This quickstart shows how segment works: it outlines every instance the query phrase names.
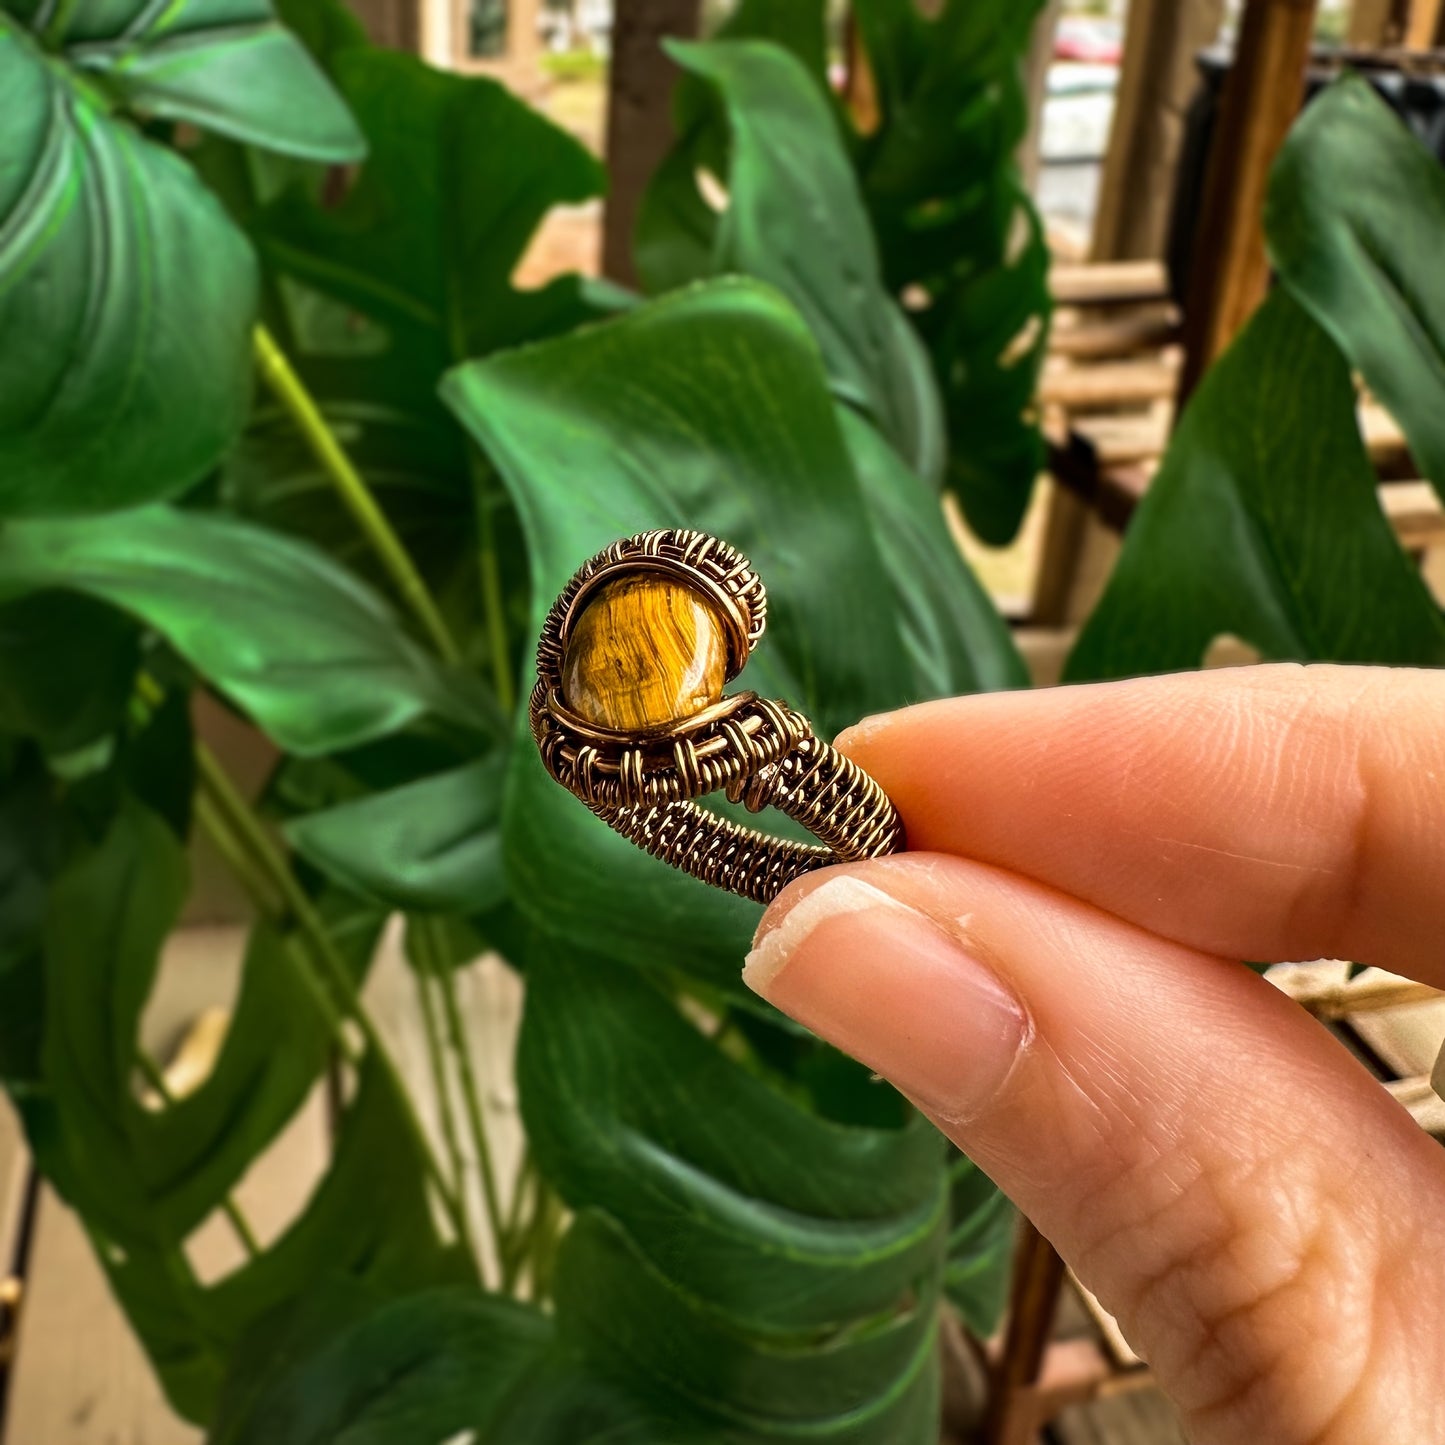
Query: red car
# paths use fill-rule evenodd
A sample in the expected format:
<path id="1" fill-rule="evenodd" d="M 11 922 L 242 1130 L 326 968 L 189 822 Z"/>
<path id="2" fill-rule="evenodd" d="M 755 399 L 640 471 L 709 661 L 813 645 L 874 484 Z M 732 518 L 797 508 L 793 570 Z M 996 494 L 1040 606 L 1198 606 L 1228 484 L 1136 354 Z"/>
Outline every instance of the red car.
<path id="1" fill-rule="evenodd" d="M 1055 34 L 1053 54 L 1057 60 L 1107 65 L 1118 65 L 1122 59 L 1123 33 L 1121 23 L 1110 19 L 1073 16 L 1060 19 Z"/>

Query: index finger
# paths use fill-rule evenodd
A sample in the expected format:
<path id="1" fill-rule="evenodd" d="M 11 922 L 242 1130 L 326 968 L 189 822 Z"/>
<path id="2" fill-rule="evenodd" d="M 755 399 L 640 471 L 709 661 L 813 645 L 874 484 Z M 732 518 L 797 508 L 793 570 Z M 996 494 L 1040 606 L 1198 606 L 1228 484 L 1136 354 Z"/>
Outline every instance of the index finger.
<path id="1" fill-rule="evenodd" d="M 910 847 L 971 857 L 1035 878 L 1166 937 L 1212 953 L 1261 961 L 1347 957 L 1445 987 L 1445 674 L 1414 670 L 1282 665 L 947 700 L 867 719 L 837 742 L 887 789 L 906 821 Z"/>

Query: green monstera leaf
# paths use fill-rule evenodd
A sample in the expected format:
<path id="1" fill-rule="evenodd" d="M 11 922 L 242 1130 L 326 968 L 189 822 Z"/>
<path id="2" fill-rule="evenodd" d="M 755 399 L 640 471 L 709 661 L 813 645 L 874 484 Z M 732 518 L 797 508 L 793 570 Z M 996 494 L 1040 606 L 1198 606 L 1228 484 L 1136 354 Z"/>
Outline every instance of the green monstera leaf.
<path id="1" fill-rule="evenodd" d="M 680 51 L 682 62 L 720 88 L 722 105 L 691 75 L 679 85 L 675 109 L 679 143 L 658 168 L 641 210 L 636 241 L 638 269 L 655 292 L 731 268 L 778 284 L 809 318 L 843 395 L 867 350 L 878 294 L 905 299 L 908 321 L 923 343 L 946 426 L 947 467 L 937 437 L 924 457 L 875 405 L 874 417 L 914 466 L 928 476 L 943 475 L 958 493 L 971 527 L 988 542 L 1003 545 L 1016 534 L 1044 458 L 1033 402 L 1049 334 L 1048 246 L 1013 159 L 1027 125 L 1020 66 L 1040 4 L 948 0 L 929 15 L 912 0 L 857 0 L 857 31 L 876 85 L 878 116 L 865 132 L 857 130 L 832 94 L 824 62 L 825 7 L 820 0 L 741 4 L 719 32 L 728 42 Z M 893 357 L 890 389 L 922 386 L 905 351 Z M 699 189 L 698 173 L 710 172 L 729 188 L 722 213 Z M 850 281 L 853 299 L 842 302 L 829 286 L 836 277 Z M 845 192 L 836 175 L 840 161 L 855 173 Z M 766 244 L 745 243 L 766 230 Z"/>
<path id="2" fill-rule="evenodd" d="M 855 17 L 877 88 L 878 124 L 856 140 L 855 161 L 890 287 L 910 296 L 910 316 L 930 353 L 948 421 L 948 484 L 957 491 L 970 526 L 988 543 L 1003 545 L 1017 533 L 1043 460 L 1043 448 L 1032 405 L 1047 345 L 1050 302 L 1047 286 L 1048 253 L 1040 222 L 1013 159 L 1027 127 L 1021 63 L 1043 0 L 946 0 L 929 13 L 913 0 L 858 0 Z"/>
<path id="3" fill-rule="evenodd" d="M 383 792 L 375 793 L 296 819 L 287 826 L 287 836 L 300 851 L 345 887 L 405 910 L 480 913 L 500 904 L 507 894 L 500 837 L 501 799 L 506 760 L 499 752 L 472 763 Z"/>
<path id="4" fill-rule="evenodd" d="M 213 1445 L 332 1445 L 339 1440 L 368 1445 L 409 1445 L 452 1440 L 471 1432 L 476 1440 L 493 1440 L 491 1428 L 516 1383 L 543 1359 L 553 1341 L 551 1323 L 539 1310 L 472 1289 L 442 1288 L 391 1300 L 354 1287 L 344 1290 L 332 1288 L 318 1300 L 304 1300 L 280 1321 L 268 1321 L 241 1353 L 224 1392 L 220 1412 L 209 1437 Z"/>
<path id="5" fill-rule="evenodd" d="M 59 587 L 105 601 L 154 627 L 206 678 L 283 746 L 303 756 L 333 751 L 385 736 L 424 716 L 442 719 L 476 736 L 497 736 L 501 722 L 472 677 L 439 664 L 403 631 L 394 612 L 377 594 L 312 547 L 234 519 L 156 506 L 98 520 L 15 523 L 0 533 L 0 599 Z"/>
<path id="6" fill-rule="evenodd" d="M 661 991 L 624 966 L 544 945 L 528 956 L 529 999 L 518 1064 L 523 1105 L 537 1160 L 579 1215 L 561 1247 L 555 1293 L 555 1339 L 538 1315 L 473 1294 L 419 1295 L 342 1324 L 306 1355 L 283 1335 L 270 1347 L 269 1381 L 256 1390 L 244 1427 L 219 1439 L 320 1442 L 343 1421 L 376 1445 L 409 1442 L 425 1427 L 472 1428 L 495 1442 L 610 1441 L 770 1442 L 805 1438 L 856 1445 L 931 1445 L 936 1436 L 937 1362 L 933 1328 L 948 1207 L 942 1140 L 916 1116 L 899 1129 L 851 1128 L 823 1122 L 718 1051 Z"/>
<path id="7" fill-rule="evenodd" d="M 188 121 L 206 130 L 304 159 L 339 162 L 359 160 L 366 148 L 356 124 L 303 45 L 277 20 L 269 0 L 185 0 L 166 6 L 145 5 L 141 0 L 77 0 L 69 5 L 50 0 L 11 0 L 4 6 L 124 109 L 144 118 Z"/>
<path id="8" fill-rule="evenodd" d="M 736 973 L 759 910 L 664 867 L 618 838 L 547 777 L 525 732 L 519 731 L 503 803 L 502 839 L 513 899 L 528 917 L 528 1008 L 519 1066 L 524 1112 L 539 1165 L 580 1217 L 557 1262 L 557 1330 L 571 1365 L 548 1370 L 514 1401 L 500 1439 L 561 1440 L 626 1422 L 642 1439 L 774 1441 L 805 1433 L 830 1441 L 923 1442 L 937 1425 L 932 1333 L 950 1221 L 948 1177 L 940 1140 L 894 1098 L 892 1110 L 853 1064 L 816 1068 L 823 1046 L 787 1034 L 739 990 Z M 533 570 L 533 630 L 578 563 L 618 536 L 653 526 L 693 525 L 733 541 L 749 555 L 769 587 L 769 625 L 742 683 L 802 705 L 823 732 L 903 701 L 1023 680 L 1009 637 L 949 542 L 937 495 L 855 409 L 836 400 L 811 334 L 781 295 L 735 277 L 688 289 L 568 337 L 458 368 L 443 394 L 476 434 L 519 508 Z M 721 1000 L 768 1065 L 762 1078 L 724 1057 L 644 971 Z"/>
<path id="9" fill-rule="evenodd" d="M 936 1263 L 947 1205 L 940 1137 L 916 1116 L 901 1130 L 857 1129 L 823 1123 L 720 1053 L 659 991 L 627 969 L 554 949 L 529 960 L 529 984 L 539 995 L 528 1014 L 519 1068 L 528 1132 L 539 1161 L 570 1204 L 595 1207 L 627 1223 L 636 1248 L 676 1285 L 760 1330 L 815 1330 L 885 1310 Z M 709 1114 L 708 1099 L 728 1098 L 726 1114 Z"/>
<path id="10" fill-rule="evenodd" d="M 718 219 L 705 212 L 710 233 L 705 256 L 700 245 L 692 275 L 748 274 L 779 288 L 799 310 L 819 344 L 835 394 L 868 415 L 916 472 L 936 481 L 943 469 L 943 420 L 927 359 L 896 300 L 884 285 L 874 237 L 833 115 L 802 65 L 781 48 L 752 41 L 721 41 L 703 45 L 672 44 L 668 49 L 681 66 L 716 89 L 726 120 L 728 205 Z M 641 218 L 644 239 L 656 225 L 654 207 L 697 208 L 689 149 L 682 151 L 685 176 L 663 175 Z M 700 146 L 713 145 L 711 110 L 702 107 Z"/>
<path id="11" fill-rule="evenodd" d="M 838 1445 L 931 1445 L 938 1435 L 939 1393 L 935 1287 L 927 1275 L 887 1319 L 859 1322 L 859 1328 L 801 1344 L 793 1334 L 757 1337 L 681 1293 L 648 1267 L 606 1215 L 589 1213 L 580 1218 L 564 1243 L 558 1268 L 557 1305 L 561 1337 L 586 1358 L 594 1374 L 628 1391 L 646 1414 L 661 1415 L 669 1427 L 653 1438 L 728 1444 L 781 1445 L 803 1438 Z"/>
<path id="12" fill-rule="evenodd" d="M 1445 497 L 1445 274 L 1435 250 L 1445 222 L 1445 175 L 1436 156 L 1419 143 L 1362 78 L 1346 76 L 1310 105 L 1282 148 L 1271 178 L 1266 221 L 1270 252 L 1285 284 L 1326 330 L 1401 425 L 1424 474 Z"/>
<path id="13" fill-rule="evenodd" d="M 1129 528 L 1123 553 L 1068 662 L 1066 676 L 1074 681 L 1197 668 L 1213 638 L 1226 633 L 1242 638 L 1270 659 L 1445 665 L 1445 622 L 1415 569 L 1401 550 L 1377 502 L 1375 473 L 1358 432 L 1350 371 L 1334 343 L 1283 287 L 1272 295 L 1192 397 L 1159 471 Z"/>
<path id="14" fill-rule="evenodd" d="M 675 89 L 673 109 L 677 143 L 661 162 L 643 195 L 633 239 L 636 270 L 650 293 L 657 294 L 715 274 L 720 215 L 715 199 L 706 198 L 699 187 L 702 173 L 721 184 L 729 174 L 730 128 L 719 91 L 699 76 L 685 71 Z M 742 0 L 714 33 L 714 41 L 739 40 L 770 43 L 793 55 L 831 107 L 837 106 L 827 76 L 827 42 L 824 0 Z"/>
<path id="15" fill-rule="evenodd" d="M 0 517 L 104 511 L 174 494 L 196 481 L 225 452 L 244 422 L 250 399 L 249 329 L 256 302 L 256 272 L 248 246 L 185 163 L 107 112 L 87 88 L 68 83 L 12 18 L 0 16 L 0 331 L 8 340 L 0 354 Z"/>
<path id="16" fill-rule="evenodd" d="M 324 206 L 311 181 L 299 178 L 257 212 L 250 229 L 267 265 L 358 311 L 383 329 L 373 354 L 414 368 L 413 382 L 429 393 L 443 368 L 472 356 L 565 329 L 593 315 L 578 277 L 563 277 L 536 291 L 517 291 L 510 279 L 540 221 L 551 207 L 600 195 L 605 180 L 600 164 L 577 141 L 530 109 L 497 82 L 436 71 L 411 57 L 366 46 L 346 45 L 328 57 L 328 67 L 370 141 L 369 159 L 339 205 Z"/>
<path id="17" fill-rule="evenodd" d="M 545 944 L 528 959 L 529 1002 L 517 1066 L 524 1113 L 538 1162 L 580 1216 L 563 1245 L 556 1290 L 558 1333 L 589 1370 L 701 1438 L 795 1439 L 922 1445 L 936 1436 L 935 1310 L 949 1213 L 942 1139 L 916 1115 L 896 1129 L 849 1127 L 823 1121 L 718 1051 L 662 992 L 629 968 Z"/>
<path id="18" fill-rule="evenodd" d="M 278 24 L 265 0 L 226 6 L 203 0 L 166 7 L 84 0 L 72 5 L 22 0 L 0 8 L 0 332 L 26 341 L 0 354 L 0 516 L 52 515 L 109 510 L 177 494 L 198 480 L 224 454 L 241 429 L 250 403 L 249 331 L 257 301 L 255 262 L 246 244 L 186 164 L 125 119 L 125 115 L 188 121 L 221 133 L 311 159 L 356 160 L 364 144 L 344 105 L 295 38 Z"/>
<path id="19" fill-rule="evenodd" d="M 21 966 L 32 978 L 35 1040 L 26 1051 L 6 1050 L 6 1073 L 38 1162 L 52 1183 L 83 1218 L 109 1278 L 177 1410 L 195 1421 L 210 1417 L 231 1358 L 243 1338 L 276 1308 L 336 1279 L 353 1280 L 384 1296 L 471 1278 L 470 1266 L 437 1235 L 417 1147 L 394 1076 L 369 1053 L 361 1063 L 356 1092 L 341 1121 L 334 1159 L 301 1214 L 266 1246 L 252 1240 L 248 1261 L 212 1284 L 199 1281 L 184 1247 L 195 1226 L 228 1203 L 228 1192 L 301 1104 L 329 1057 L 334 1030 L 293 957 L 300 940 L 262 926 L 251 941 L 232 1022 L 215 1068 L 194 1092 L 175 1102 L 146 1101 L 145 1084 L 155 1069 L 139 1052 L 139 1020 L 154 981 L 162 942 L 174 924 L 184 894 L 185 864 L 179 839 L 146 807 L 124 796 L 100 839 L 76 845 L 50 881 L 35 949 Z M 360 979 L 380 925 L 380 915 L 339 901 L 321 908 L 342 963 Z"/>

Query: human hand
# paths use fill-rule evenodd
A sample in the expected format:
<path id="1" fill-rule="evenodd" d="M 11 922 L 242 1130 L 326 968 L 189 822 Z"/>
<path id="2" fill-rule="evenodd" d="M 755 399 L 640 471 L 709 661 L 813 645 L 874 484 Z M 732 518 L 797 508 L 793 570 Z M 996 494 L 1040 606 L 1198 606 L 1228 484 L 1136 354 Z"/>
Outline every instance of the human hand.
<path id="1" fill-rule="evenodd" d="M 1238 960 L 1353 959 L 1445 988 L 1445 674 L 1377 669 L 1270 667 L 932 703 L 862 723 L 838 741 L 891 795 L 908 824 L 910 853 L 809 876 L 787 889 L 767 912 L 743 976 L 762 996 L 894 1082 L 1007 1191 L 1111 1311 L 1177 1406 L 1197 1445 L 1438 1445 L 1445 1440 L 1445 1154 L 1322 1027 Z"/>

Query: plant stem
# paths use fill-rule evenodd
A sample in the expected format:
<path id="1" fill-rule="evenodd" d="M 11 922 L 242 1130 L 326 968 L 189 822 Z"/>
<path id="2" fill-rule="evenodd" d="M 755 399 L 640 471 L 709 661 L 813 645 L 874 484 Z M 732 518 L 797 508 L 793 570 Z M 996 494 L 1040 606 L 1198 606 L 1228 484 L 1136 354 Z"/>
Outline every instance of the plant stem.
<path id="1" fill-rule="evenodd" d="M 212 785 L 217 778 L 227 784 L 235 806 L 247 812 L 244 802 L 229 784 L 219 764 L 203 743 L 195 744 L 200 785 L 193 800 L 194 818 L 245 890 L 259 914 L 280 923 L 286 920 L 289 907 L 284 892 L 278 888 L 270 872 L 259 867 L 254 852 L 228 819 L 228 813 L 215 802 Z M 291 929 L 282 929 L 282 946 L 298 970 L 337 1043 L 350 1063 L 358 1062 L 359 1055 L 343 1032 L 344 1020 L 335 1003 Z M 142 721 L 164 700 L 164 690 L 147 672 L 140 672 L 132 705 L 133 716 Z M 262 833 L 263 843 L 271 846 Z M 282 868 L 290 875 L 283 861 Z"/>
<path id="2" fill-rule="evenodd" d="M 459 663 L 461 654 L 417 568 L 366 483 L 343 449 L 308 390 L 269 331 L 259 324 L 254 331 L 254 354 L 263 379 L 296 424 L 316 458 L 383 565 L 386 572 L 428 636 L 440 657 L 450 663 Z"/>
<path id="3" fill-rule="evenodd" d="M 543 1184 L 539 1177 L 531 1179 L 530 1202 L 531 1206 L 529 1215 L 519 1222 L 517 1231 L 510 1241 L 506 1270 L 504 1276 L 504 1290 L 509 1293 L 516 1293 L 524 1270 L 530 1261 L 534 1242 L 540 1225 L 543 1206 Z"/>
<path id="4" fill-rule="evenodd" d="M 531 1155 L 530 1142 L 524 1139 L 517 1172 L 506 1216 L 506 1226 L 509 1237 L 515 1238 L 520 1227 L 526 1186 L 535 1171 L 535 1165 Z"/>
<path id="5" fill-rule="evenodd" d="M 220 824 L 219 847 L 246 858 L 244 877 L 270 885 L 281 900 L 280 921 L 291 921 L 309 946 L 293 954 L 318 999 L 325 999 L 326 1014 L 339 1047 L 350 1062 L 356 1063 L 359 1053 L 343 1029 L 343 1017 L 352 1021 L 361 1033 L 374 1065 L 386 1075 L 402 1103 L 402 1114 L 425 1168 L 460 1238 L 466 1238 L 464 1212 L 456 1195 L 445 1178 L 394 1063 L 357 992 L 355 984 L 324 923 L 279 849 L 204 742 L 197 741 L 195 748 L 198 784 L 205 806 L 198 810 L 198 820 Z M 340 1015 L 332 998 L 340 1001 Z"/>
<path id="6" fill-rule="evenodd" d="M 262 1246 L 245 1216 L 231 1194 L 227 1193 L 221 1201 L 220 1206 L 247 1254 L 253 1260 L 262 1254 Z M 142 1049 L 137 1049 L 136 1054 L 137 1065 L 148 1083 L 157 1093 L 168 1107 L 173 1106 L 177 1100 L 157 1062 Z"/>
<path id="7" fill-rule="evenodd" d="M 345 1032 L 345 1013 L 339 1010 L 330 984 L 314 966 L 324 952 L 268 869 L 260 866 L 254 846 L 204 779 L 195 801 L 195 818 L 260 912 L 283 930 L 287 955 L 301 968 L 301 976 L 349 1065 L 361 1062 L 361 1053 Z M 309 951 L 296 952 L 291 945 L 298 932 Z M 217 765 L 207 749 L 210 766 Z M 197 756 L 206 744 L 197 743 Z"/>
<path id="8" fill-rule="evenodd" d="M 510 713 L 516 705 L 516 686 L 510 668 L 505 616 L 492 513 L 490 505 L 491 476 L 474 441 L 467 437 L 465 445 L 478 533 L 478 565 L 488 649 L 497 699 L 504 712 Z M 459 365 L 468 360 L 472 352 L 461 311 L 455 304 L 446 307 L 448 339 L 452 365 Z M 464 278 L 453 259 L 448 271 L 447 290 L 455 295 L 463 290 Z"/>
<path id="9" fill-rule="evenodd" d="M 287 905 L 270 880 L 256 866 L 251 854 L 208 794 L 199 792 L 194 803 L 196 821 L 241 883 L 259 913 L 281 924 L 287 920 Z M 298 970 L 346 1061 L 354 1065 L 360 1061 L 360 1054 L 344 1031 L 345 1020 L 329 990 L 313 966 L 314 961 L 301 947 L 291 928 L 283 930 L 283 948 Z"/>
<path id="10" fill-rule="evenodd" d="M 469 452 L 471 458 L 478 531 L 478 563 L 488 647 L 497 699 L 504 712 L 511 713 L 516 703 L 516 686 L 511 670 L 500 574 L 493 521 L 485 478 L 474 454 Z"/>
<path id="11" fill-rule="evenodd" d="M 408 920 L 408 930 L 415 930 L 416 953 L 414 979 L 423 1020 L 427 1052 L 440 1114 L 442 1132 L 453 1173 L 453 1187 L 463 1206 L 463 1217 L 466 1218 L 466 1173 L 458 1135 L 454 1106 L 446 1072 L 442 1037 L 431 987 L 437 976 L 438 966 L 427 930 L 420 919 L 413 917 Z M 469 1220 L 464 1242 L 471 1253 L 477 1258 Z"/>
<path id="12" fill-rule="evenodd" d="M 528 1256 L 531 1237 L 535 1227 L 540 1181 L 530 1158 L 525 1153 L 518 1174 L 508 1219 L 508 1246 L 503 1259 L 502 1289 L 504 1293 L 512 1294 Z M 533 1217 L 523 1220 L 524 1207 L 529 1191 L 529 1184 L 534 1208 Z"/>
<path id="13" fill-rule="evenodd" d="M 448 1032 L 462 1087 L 463 1096 L 481 1176 L 486 1211 L 499 1262 L 505 1259 L 508 1246 L 506 1223 L 501 1210 L 492 1157 L 478 1088 L 456 994 L 455 971 L 442 963 L 438 973 Z M 434 926 L 434 920 L 423 920 L 427 926 Z"/>
<path id="14" fill-rule="evenodd" d="M 45 47 L 54 50 L 60 48 L 67 33 L 79 0 L 58 0 L 56 7 L 40 38 Z"/>
<path id="15" fill-rule="evenodd" d="M 284 913 L 284 903 L 268 879 L 259 873 L 239 841 L 217 811 L 207 795 L 198 791 L 194 797 L 192 806 L 194 819 L 239 882 L 259 914 L 268 918 L 277 917 Z M 336 1013 L 329 994 L 322 991 L 319 998 L 328 1017 Z"/>
<path id="16" fill-rule="evenodd" d="M 531 1297 L 535 1302 L 544 1299 L 550 1294 L 552 1271 L 558 1245 L 563 1214 L 562 1203 L 556 1194 L 539 1177 L 535 1214 L 526 1254 L 530 1266 L 531 1284 Z"/>

